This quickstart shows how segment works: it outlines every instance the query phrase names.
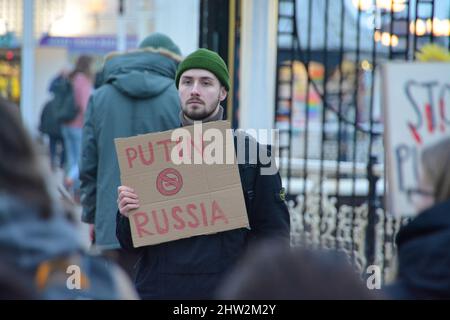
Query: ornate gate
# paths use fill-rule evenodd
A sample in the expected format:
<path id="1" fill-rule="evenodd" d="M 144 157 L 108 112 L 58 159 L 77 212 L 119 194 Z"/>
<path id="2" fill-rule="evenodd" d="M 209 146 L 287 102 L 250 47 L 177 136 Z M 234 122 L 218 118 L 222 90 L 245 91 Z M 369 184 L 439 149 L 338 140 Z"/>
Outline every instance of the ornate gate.
<path id="1" fill-rule="evenodd" d="M 416 51 L 426 43 L 434 42 L 450 48 L 450 2 L 443 0 L 279 0 L 277 83 L 276 96 L 276 127 L 280 130 L 279 167 L 289 195 L 293 229 L 292 244 L 331 248 L 346 251 L 363 271 L 366 266 L 375 264 L 381 267 L 387 281 L 392 274 L 395 249 L 393 242 L 400 225 L 409 219 L 405 217 L 393 217 L 384 210 L 384 168 L 383 127 L 381 112 L 378 67 L 382 62 L 395 59 L 414 60 Z"/>

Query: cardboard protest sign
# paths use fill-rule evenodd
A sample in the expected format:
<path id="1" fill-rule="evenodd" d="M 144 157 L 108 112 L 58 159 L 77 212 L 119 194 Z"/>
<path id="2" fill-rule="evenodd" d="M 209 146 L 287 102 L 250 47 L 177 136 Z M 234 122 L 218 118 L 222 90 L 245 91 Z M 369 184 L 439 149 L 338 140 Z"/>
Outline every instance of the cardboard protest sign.
<path id="1" fill-rule="evenodd" d="M 424 147 L 450 135 L 450 63 L 421 63 L 391 62 L 382 66 L 382 78 L 384 106 L 385 134 L 385 148 L 388 184 L 388 211 L 395 215 L 411 215 L 416 212 L 410 196 L 421 187 L 418 183 L 421 151 Z"/>
<path id="2" fill-rule="evenodd" d="M 218 147 L 215 153 L 231 156 L 235 159 L 233 138 L 228 121 L 218 121 L 196 126 L 201 128 L 200 132 L 193 127 L 182 127 L 188 135 L 173 141 L 171 140 L 175 130 L 126 138 L 114 139 L 121 173 L 121 183 L 134 189 L 140 199 L 140 208 L 130 214 L 130 224 L 134 246 L 138 247 L 166 242 L 189 237 L 220 232 L 249 226 L 238 168 L 235 160 L 231 165 L 222 159 L 213 164 L 205 164 L 205 155 L 209 147 L 213 144 Z M 222 136 L 214 139 L 205 138 L 212 132 Z M 183 157 L 193 160 L 189 163 L 178 164 Z M 194 158 L 201 161 L 193 162 Z"/>

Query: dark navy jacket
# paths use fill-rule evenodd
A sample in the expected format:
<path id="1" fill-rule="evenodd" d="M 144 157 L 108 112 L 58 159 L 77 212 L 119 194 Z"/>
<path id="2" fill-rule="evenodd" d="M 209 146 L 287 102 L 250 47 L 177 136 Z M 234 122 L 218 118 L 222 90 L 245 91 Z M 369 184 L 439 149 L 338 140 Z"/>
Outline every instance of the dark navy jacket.
<path id="1" fill-rule="evenodd" d="M 396 282 L 386 288 L 386 293 L 388 297 L 399 299 L 450 299 L 450 200 L 436 205 L 420 214 L 413 220 L 399 231 L 396 240 L 398 248 L 398 261 L 399 265 L 397 278 Z"/>
<path id="2" fill-rule="evenodd" d="M 136 265 L 135 285 L 142 299 L 212 299 L 216 291 L 225 275 L 234 265 L 247 248 L 250 243 L 266 239 L 278 238 L 288 245 L 290 236 L 290 221 L 289 212 L 283 197 L 281 181 L 279 174 L 267 175 L 259 175 L 262 165 L 247 164 L 238 164 L 251 231 L 245 228 L 208 235 L 193 237 L 136 249 L 133 248 L 128 218 L 117 212 L 117 237 L 123 249 L 140 250 L 140 257 Z"/>

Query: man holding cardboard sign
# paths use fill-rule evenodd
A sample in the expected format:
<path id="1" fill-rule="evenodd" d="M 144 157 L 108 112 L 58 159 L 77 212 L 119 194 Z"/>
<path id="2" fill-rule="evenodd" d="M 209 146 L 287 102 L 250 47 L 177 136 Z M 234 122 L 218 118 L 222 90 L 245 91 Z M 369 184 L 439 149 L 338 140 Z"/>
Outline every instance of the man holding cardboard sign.
<path id="1" fill-rule="evenodd" d="M 121 180 L 123 184 L 134 188 L 135 193 L 139 195 L 141 200 L 139 209 L 130 216 L 131 231 L 134 248 L 157 244 L 189 237 L 249 227 L 238 167 L 235 162 L 235 153 L 233 143 L 233 137 L 223 140 L 216 149 L 230 150 L 233 157 L 233 163 L 206 164 L 192 165 L 191 159 L 197 155 L 208 161 L 207 149 L 202 147 L 206 140 L 195 142 L 196 147 L 191 150 L 183 150 L 184 155 L 190 153 L 189 162 L 177 164 L 179 156 L 172 156 L 171 151 L 176 153 L 181 145 L 171 140 L 174 130 L 160 133 L 143 135 L 131 138 L 116 139 L 117 151 L 121 173 Z M 205 134 L 200 133 L 200 137 L 206 136 L 211 129 L 225 138 L 230 123 L 223 121 L 218 121 L 200 125 Z M 198 126 L 184 127 L 186 132 L 190 137 L 199 136 Z M 126 199 L 127 204 L 132 204 L 135 200 Z"/>
<path id="2" fill-rule="evenodd" d="M 124 249 L 139 250 L 141 255 L 137 268 L 135 283 L 138 291 L 143 299 L 205 299 L 212 298 L 223 277 L 242 255 L 250 242 L 270 238 L 278 238 L 288 244 L 290 232 L 289 212 L 284 201 L 284 192 L 278 172 L 274 174 L 261 174 L 265 167 L 270 167 L 273 163 L 262 164 L 258 158 L 254 164 L 248 156 L 238 166 L 231 164 L 194 165 L 185 163 L 174 165 L 176 158 L 186 156 L 186 149 L 175 152 L 178 141 L 172 141 L 170 131 L 157 134 L 141 136 L 125 140 L 116 140 L 116 147 L 119 158 L 123 186 L 119 187 L 117 226 L 117 238 Z M 193 139 L 190 157 L 198 156 L 204 161 L 203 136 L 199 144 L 195 143 L 196 131 L 193 121 L 202 121 L 202 131 L 215 130 L 225 137 L 219 145 L 225 150 L 234 150 L 233 139 L 227 130 L 230 125 L 222 120 L 223 110 L 219 103 L 226 98 L 229 87 L 229 77 L 226 64 L 216 53 L 201 48 L 188 56 L 179 66 L 176 79 L 182 110 L 180 117 L 181 124 Z M 253 146 L 263 149 L 256 141 L 246 136 L 244 145 L 247 152 Z M 128 181 L 133 185 L 125 186 Z"/>

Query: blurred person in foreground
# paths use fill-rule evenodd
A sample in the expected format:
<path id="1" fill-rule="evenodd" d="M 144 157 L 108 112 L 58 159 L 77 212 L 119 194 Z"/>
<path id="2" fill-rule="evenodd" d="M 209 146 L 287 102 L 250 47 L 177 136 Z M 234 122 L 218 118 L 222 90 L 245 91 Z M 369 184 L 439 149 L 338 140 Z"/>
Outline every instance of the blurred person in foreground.
<path id="1" fill-rule="evenodd" d="M 0 301 L 5 300 L 34 300 L 38 299 L 38 295 L 33 287 L 28 284 L 22 276 L 20 272 L 17 272 L 13 266 L 7 265 L 0 261 Z"/>
<path id="2" fill-rule="evenodd" d="M 132 299 L 137 297 L 129 279 L 117 266 L 111 265 L 107 268 L 104 259 L 86 255 L 79 232 L 74 224 L 70 222 L 62 205 L 56 198 L 53 183 L 44 177 L 50 177 L 50 173 L 35 151 L 30 139 L 21 123 L 17 107 L 0 98 L 0 260 L 5 267 L 20 274 L 24 283 L 28 284 L 38 299 Z"/>
<path id="3" fill-rule="evenodd" d="M 254 247 L 249 253 L 226 278 L 216 294 L 216 299 L 233 300 L 365 300 L 375 299 L 379 296 L 374 292 L 369 291 L 362 280 L 343 255 L 336 252 L 326 251 L 315 251 L 298 247 L 289 248 L 276 242 L 266 242 Z"/>
<path id="4" fill-rule="evenodd" d="M 450 136 L 423 149 L 421 156 L 421 168 L 419 176 L 418 188 L 407 191 L 419 214 L 399 231 L 396 238 L 396 243 L 398 250 L 398 266 L 397 277 L 394 282 L 386 287 L 386 292 L 389 297 L 400 299 L 450 299 L 450 169 Z"/>

